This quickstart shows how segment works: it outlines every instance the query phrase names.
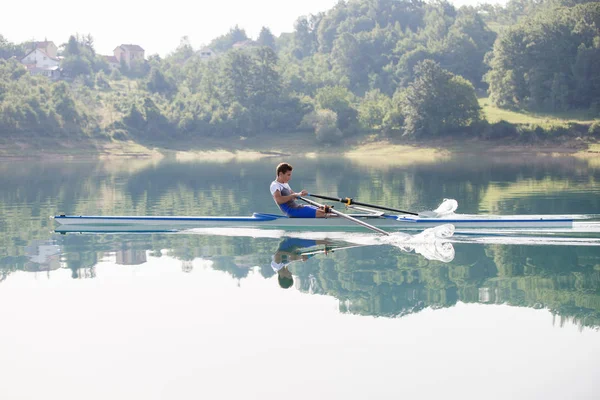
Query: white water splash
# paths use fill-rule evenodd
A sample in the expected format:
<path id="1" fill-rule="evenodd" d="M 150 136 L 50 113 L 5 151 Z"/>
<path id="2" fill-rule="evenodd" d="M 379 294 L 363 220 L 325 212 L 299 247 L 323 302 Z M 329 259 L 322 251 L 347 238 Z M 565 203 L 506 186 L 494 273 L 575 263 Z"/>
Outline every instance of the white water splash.
<path id="1" fill-rule="evenodd" d="M 409 235 L 405 234 L 401 237 L 394 235 L 386 236 L 378 239 L 383 243 L 393 245 L 404 251 L 408 252 L 412 251 L 423 256 L 429 260 L 435 260 L 447 263 L 453 260 L 455 256 L 455 251 L 453 245 L 447 240 L 454 235 L 455 227 L 451 224 L 446 224 L 435 227 L 429 228 L 415 235 Z"/>
<path id="2" fill-rule="evenodd" d="M 454 199 L 444 199 L 442 203 L 434 210 L 430 211 L 424 211 L 419 213 L 419 216 L 424 217 L 431 218 L 435 218 L 446 217 L 454 214 L 454 213 L 458 207 L 458 202 Z"/>
<path id="3" fill-rule="evenodd" d="M 436 260 L 444 262 L 449 262 L 453 260 L 455 255 L 454 247 L 448 240 L 454 233 L 454 226 L 450 224 L 446 224 L 430 228 L 414 235 L 401 232 L 395 232 L 385 236 L 376 235 L 371 233 L 327 232 L 298 232 L 278 230 L 265 230 L 253 228 L 242 229 L 236 228 L 198 228 L 182 231 L 183 234 L 218 235 L 227 236 L 263 238 L 281 238 L 285 237 L 318 240 L 335 240 L 362 246 L 391 245 L 405 252 L 414 252 L 423 256 L 430 260 Z"/>

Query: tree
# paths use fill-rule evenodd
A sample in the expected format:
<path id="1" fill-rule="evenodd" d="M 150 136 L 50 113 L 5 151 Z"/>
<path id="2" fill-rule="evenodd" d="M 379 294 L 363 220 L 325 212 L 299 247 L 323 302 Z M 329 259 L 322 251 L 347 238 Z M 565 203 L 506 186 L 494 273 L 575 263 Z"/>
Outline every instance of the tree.
<path id="1" fill-rule="evenodd" d="M 245 31 L 236 25 L 235 27 L 230 29 L 230 30 L 227 34 L 220 36 L 216 38 L 210 43 L 209 47 L 218 52 L 225 52 L 233 47 L 233 44 L 243 41 L 248 40 L 248 37 Z"/>
<path id="2" fill-rule="evenodd" d="M 223 84 L 223 99 L 227 105 L 237 102 L 245 107 L 248 105 L 249 91 L 252 79 L 251 72 L 252 58 L 249 53 L 239 50 L 235 50 L 227 53 L 223 59 L 223 64 L 221 72 L 221 77 Z"/>
<path id="3" fill-rule="evenodd" d="M 175 51 L 168 56 L 172 62 L 179 63 L 183 63 L 192 57 L 195 53 L 188 36 L 183 36 L 180 40 L 179 44 Z"/>
<path id="4" fill-rule="evenodd" d="M 140 131 L 144 129 L 146 125 L 146 121 L 145 117 L 139 109 L 137 105 L 133 103 L 128 113 L 124 116 L 123 121 L 128 127 L 136 129 Z"/>
<path id="5" fill-rule="evenodd" d="M 257 39 L 257 43 L 262 46 L 265 46 L 271 48 L 272 50 L 276 50 L 276 44 L 274 35 L 271 33 L 270 29 L 266 27 L 262 27 L 262 28 Z"/>
<path id="6" fill-rule="evenodd" d="M 0 34 L 0 59 L 8 59 L 14 56 L 18 58 L 25 56 L 26 49 L 25 48 L 25 44 L 17 45 L 13 43 L 8 41 L 4 36 Z"/>
<path id="7" fill-rule="evenodd" d="M 92 65 L 89 59 L 75 55 L 68 55 L 61 60 L 61 66 L 64 70 L 69 72 L 71 76 L 75 77 L 81 75 L 87 75 L 91 74 L 92 70 Z"/>
<path id="8" fill-rule="evenodd" d="M 333 67 L 334 73 L 338 76 L 347 78 L 347 84 L 353 91 L 357 92 L 364 91 L 368 85 L 368 66 L 355 36 L 349 33 L 344 33 L 335 41 L 331 55 L 331 62 Z M 345 82 L 341 79 L 340 83 Z"/>
<path id="9" fill-rule="evenodd" d="M 593 49 L 597 48 L 595 42 L 600 40 L 598 30 L 600 23 L 600 3 L 594 2 L 574 6 L 549 9 L 543 8 L 535 15 L 522 19 L 519 23 L 503 32 L 495 43 L 493 57 L 489 60 L 490 70 L 485 78 L 489 85 L 490 99 L 499 106 L 553 110 L 557 107 L 564 109 L 575 107 L 590 108 L 597 98 L 589 89 L 589 82 L 596 82 L 600 74 L 600 68 L 590 66 L 598 61 Z M 563 89 L 561 94 L 556 92 Z"/>
<path id="10" fill-rule="evenodd" d="M 318 22 L 318 17 L 312 15 L 308 17 L 304 16 L 298 18 L 294 25 L 294 49 L 293 53 L 296 58 L 300 59 L 311 56 L 316 50 L 317 46 L 316 29 Z"/>
<path id="11" fill-rule="evenodd" d="M 156 67 L 152 67 L 146 84 L 147 89 L 151 92 L 155 93 L 159 93 L 167 95 L 171 95 L 176 89 L 175 85 L 170 78 L 166 78 L 164 74 Z"/>
<path id="12" fill-rule="evenodd" d="M 71 125 L 76 125 L 79 119 L 80 115 L 77 109 L 74 99 L 68 86 L 65 82 L 59 82 L 54 84 L 52 90 L 52 97 L 53 107 L 57 114 L 60 115 L 64 123 Z"/>
<path id="13" fill-rule="evenodd" d="M 361 125 L 369 129 L 382 129 L 384 124 L 385 117 L 389 114 L 391 107 L 391 99 L 383 94 L 378 90 L 373 90 L 366 93 L 358 108 L 358 114 Z"/>
<path id="14" fill-rule="evenodd" d="M 343 134 L 337 126 L 337 115 L 333 110 L 321 109 L 308 114 L 304 118 L 301 125 L 313 127 L 317 141 L 324 143 L 337 143 L 343 136 Z"/>
<path id="15" fill-rule="evenodd" d="M 75 36 L 71 35 L 68 40 L 67 45 L 66 43 L 64 55 L 67 56 L 78 56 L 80 55 L 79 44 Z"/>
<path id="16" fill-rule="evenodd" d="M 347 132 L 356 130 L 358 123 L 358 113 L 352 105 L 354 101 L 354 95 L 347 89 L 341 86 L 332 87 L 328 86 L 323 88 L 318 89 L 315 96 L 316 108 L 319 109 L 326 109 L 331 110 L 336 113 L 338 126 L 342 131 Z"/>
<path id="17" fill-rule="evenodd" d="M 460 75 L 469 80 L 474 86 L 482 87 L 482 79 L 488 68 L 483 62 L 485 54 L 491 50 L 497 35 L 489 29 L 478 13 L 472 8 L 463 7 L 459 11 L 458 16 L 451 27 L 447 36 L 444 42 L 444 47 L 440 59 L 440 63 L 442 67 L 457 75 Z"/>
<path id="18" fill-rule="evenodd" d="M 404 129 L 406 135 L 421 136 L 438 136 L 450 131 L 464 127 L 480 119 L 480 110 L 473 86 L 462 77 L 456 76 L 443 69 L 436 62 L 426 59 L 415 67 L 415 80 L 406 90 L 402 99 L 402 108 L 405 121 Z"/>
<path id="19" fill-rule="evenodd" d="M 252 80 L 250 90 L 250 94 L 254 103 L 259 104 L 265 104 L 270 102 L 274 99 L 278 97 L 281 90 L 280 77 L 276 69 L 278 60 L 277 56 L 273 50 L 267 47 L 264 47 L 257 50 L 254 54 L 252 66 Z"/>
<path id="20" fill-rule="evenodd" d="M 598 67 L 600 64 L 600 35 L 593 40 L 593 45 L 589 47 L 582 43 L 578 48 L 577 54 L 573 68 L 573 74 L 575 90 L 576 95 L 573 100 L 575 107 L 583 108 L 588 106 L 592 107 L 596 106 L 600 106 L 600 71 Z"/>

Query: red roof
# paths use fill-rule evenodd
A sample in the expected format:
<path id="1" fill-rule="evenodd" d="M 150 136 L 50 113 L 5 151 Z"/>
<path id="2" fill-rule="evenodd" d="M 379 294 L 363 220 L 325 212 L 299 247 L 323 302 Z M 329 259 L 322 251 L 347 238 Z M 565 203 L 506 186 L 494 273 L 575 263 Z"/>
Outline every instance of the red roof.
<path id="1" fill-rule="evenodd" d="M 118 47 L 120 47 L 124 50 L 142 52 L 144 52 L 144 50 L 141 46 L 132 44 L 123 44 Z"/>
<path id="2" fill-rule="evenodd" d="M 43 48 L 47 47 L 48 44 L 52 44 L 54 45 L 53 41 L 40 41 L 36 42 L 33 42 L 34 46 L 37 48 Z"/>
<path id="3" fill-rule="evenodd" d="M 47 57 L 52 60 L 56 61 L 60 61 L 60 59 L 56 57 L 49 56 L 42 48 L 36 48 L 30 51 L 24 56 L 20 59 L 21 61 L 26 58 L 32 53 L 37 50 L 38 50 L 44 54 Z"/>

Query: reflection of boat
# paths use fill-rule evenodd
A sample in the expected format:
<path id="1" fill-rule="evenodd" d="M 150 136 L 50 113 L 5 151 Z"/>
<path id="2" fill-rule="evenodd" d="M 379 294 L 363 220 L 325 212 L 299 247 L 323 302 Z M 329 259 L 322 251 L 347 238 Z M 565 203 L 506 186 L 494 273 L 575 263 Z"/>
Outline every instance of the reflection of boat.
<path id="1" fill-rule="evenodd" d="M 426 259 L 448 262 L 454 258 L 454 249 L 449 240 L 454 233 L 454 226 L 447 224 L 429 228 L 417 233 L 412 234 L 401 232 L 396 232 L 386 236 L 381 236 L 368 233 L 352 233 L 341 231 L 317 232 L 313 231 L 307 232 L 249 228 L 245 229 L 237 228 L 201 228 L 181 230 L 167 229 L 150 230 L 142 226 L 97 226 L 75 225 L 62 225 L 55 230 L 56 233 L 121 234 L 151 234 L 155 233 L 168 234 L 181 234 L 215 236 L 266 238 L 282 238 L 289 243 L 308 243 L 312 245 L 299 247 L 310 247 L 317 243 L 337 243 L 337 246 L 327 246 L 322 249 L 309 249 L 314 254 L 331 252 L 335 249 L 385 245 L 394 246 L 405 252 L 413 252 L 423 255 Z M 302 253 L 305 257 L 310 253 Z"/>
<path id="2" fill-rule="evenodd" d="M 299 229 L 321 230 L 358 229 L 364 228 L 344 218 L 333 216 L 329 218 L 291 218 L 282 215 L 255 213 L 251 216 L 140 216 L 69 216 L 65 215 L 55 216 L 55 221 L 62 225 L 59 231 L 78 231 L 83 227 L 112 228 L 121 226 L 138 227 L 147 230 L 163 230 L 182 228 L 210 227 L 250 228 Z M 449 223 L 458 227 L 479 228 L 520 228 L 543 227 L 549 228 L 566 227 L 571 227 L 573 223 L 573 218 L 538 215 L 524 216 L 485 216 L 457 214 L 440 217 L 410 216 L 387 214 L 380 212 L 366 212 L 359 214 L 347 214 L 353 217 L 376 227 L 389 230 L 421 229 Z"/>

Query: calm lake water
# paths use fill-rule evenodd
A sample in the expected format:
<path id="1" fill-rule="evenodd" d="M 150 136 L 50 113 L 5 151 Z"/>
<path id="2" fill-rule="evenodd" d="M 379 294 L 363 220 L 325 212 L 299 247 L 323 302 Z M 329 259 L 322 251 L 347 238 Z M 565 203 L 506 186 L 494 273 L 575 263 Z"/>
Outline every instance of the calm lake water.
<path id="1" fill-rule="evenodd" d="M 173 233 L 121 234 L 56 234 L 49 216 L 58 214 L 151 215 L 249 215 L 253 212 L 278 212 L 268 190 L 278 158 L 253 162 L 231 161 L 222 163 L 131 160 L 99 162 L 0 162 L 0 378 L 0 399 L 304 399 L 427 398 L 436 399 L 598 399 L 600 395 L 600 230 L 593 225 L 578 232 L 554 232 L 541 238 L 456 237 L 428 246 L 391 246 L 369 231 L 319 234 L 252 230 L 196 230 Z M 433 210 L 445 198 L 457 199 L 461 213 L 526 214 L 600 214 L 600 166 L 571 158 L 489 157 L 403 165 L 402 160 L 373 160 L 366 164 L 342 160 L 288 158 L 295 167 L 291 187 L 328 195 L 351 196 L 358 200 L 413 211 Z M 293 286 L 283 290 L 271 262 L 289 262 Z"/>

